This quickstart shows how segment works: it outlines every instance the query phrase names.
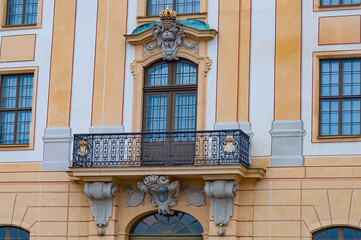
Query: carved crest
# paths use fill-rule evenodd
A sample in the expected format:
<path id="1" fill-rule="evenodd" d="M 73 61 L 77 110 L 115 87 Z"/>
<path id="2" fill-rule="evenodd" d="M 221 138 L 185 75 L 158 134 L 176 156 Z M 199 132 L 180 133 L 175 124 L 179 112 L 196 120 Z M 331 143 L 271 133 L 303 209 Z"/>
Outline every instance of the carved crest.
<path id="1" fill-rule="evenodd" d="M 88 151 L 86 147 L 87 145 L 87 140 L 86 142 L 83 138 L 83 140 L 79 141 L 79 147 L 77 151 L 77 153 L 81 156 L 83 156 L 87 155 Z"/>
<path id="2" fill-rule="evenodd" d="M 161 25 L 154 24 L 153 30 L 152 32 L 155 42 L 154 44 L 144 45 L 144 49 L 145 53 L 148 51 L 153 52 L 156 48 L 160 46 L 163 54 L 163 60 L 178 60 L 176 55 L 179 48 L 182 43 L 186 48 L 190 50 L 194 49 L 197 53 L 198 49 L 198 42 L 193 44 L 189 43 L 185 37 L 183 28 L 181 24 L 177 21 L 175 21 L 176 17 L 176 12 L 169 9 L 167 5 L 167 9 L 161 12 L 160 15 L 162 21 Z"/>
<path id="3" fill-rule="evenodd" d="M 154 206 L 158 206 L 158 210 L 159 214 L 166 215 L 170 215 L 174 214 L 174 211 L 170 210 L 169 207 L 174 207 L 177 203 L 177 199 L 179 191 L 179 181 L 174 181 L 170 182 L 170 180 L 164 176 L 158 176 L 153 174 L 144 178 L 143 182 L 138 182 L 139 189 L 146 193 L 150 196 L 152 205 Z"/>

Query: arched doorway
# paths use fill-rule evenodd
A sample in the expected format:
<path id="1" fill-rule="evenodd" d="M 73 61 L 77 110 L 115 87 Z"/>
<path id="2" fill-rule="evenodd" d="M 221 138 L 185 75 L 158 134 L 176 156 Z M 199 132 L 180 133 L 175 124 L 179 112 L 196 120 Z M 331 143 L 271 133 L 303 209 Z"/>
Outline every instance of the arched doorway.
<path id="1" fill-rule="evenodd" d="M 202 240 L 203 228 L 198 220 L 192 216 L 188 214 L 181 212 L 176 212 L 172 215 L 164 216 L 157 213 L 154 213 L 141 218 L 133 225 L 130 231 L 130 240 L 196 240 Z"/>

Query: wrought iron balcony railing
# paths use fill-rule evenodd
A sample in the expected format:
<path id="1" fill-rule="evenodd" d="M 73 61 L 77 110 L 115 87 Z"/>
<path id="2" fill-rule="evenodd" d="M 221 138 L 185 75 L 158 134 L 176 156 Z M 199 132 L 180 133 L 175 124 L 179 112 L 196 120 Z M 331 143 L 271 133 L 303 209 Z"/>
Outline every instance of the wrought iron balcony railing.
<path id="1" fill-rule="evenodd" d="M 208 165 L 241 164 L 249 168 L 249 136 L 240 130 L 227 130 L 223 131 L 206 131 L 184 132 L 141 133 L 101 134 L 74 134 L 73 168 L 98 167 L 144 166 L 169 166 L 192 165 Z"/>

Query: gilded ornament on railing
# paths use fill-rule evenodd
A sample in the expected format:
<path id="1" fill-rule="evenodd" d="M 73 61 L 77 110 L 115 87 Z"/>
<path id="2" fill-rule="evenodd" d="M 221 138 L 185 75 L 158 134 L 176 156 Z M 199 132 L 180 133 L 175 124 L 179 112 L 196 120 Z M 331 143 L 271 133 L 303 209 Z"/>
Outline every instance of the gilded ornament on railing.
<path id="1" fill-rule="evenodd" d="M 79 141 L 79 147 L 77 152 L 79 156 L 80 155 L 83 156 L 88 154 L 88 151 L 86 147 L 87 145 L 87 140 L 86 142 L 83 138 L 83 140 Z"/>
<path id="2" fill-rule="evenodd" d="M 227 136 L 225 139 L 226 145 L 224 147 L 224 151 L 227 152 L 231 153 L 235 151 L 236 149 L 235 145 L 233 145 L 234 139 L 232 136 Z"/>

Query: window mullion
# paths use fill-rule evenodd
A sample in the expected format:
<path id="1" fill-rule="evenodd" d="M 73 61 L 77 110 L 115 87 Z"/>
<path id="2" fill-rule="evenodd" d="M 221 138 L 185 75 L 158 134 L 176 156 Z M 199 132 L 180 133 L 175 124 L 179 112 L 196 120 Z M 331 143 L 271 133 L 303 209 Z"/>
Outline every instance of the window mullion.
<path id="1" fill-rule="evenodd" d="M 338 123 L 339 134 L 337 135 L 343 135 L 342 132 L 342 99 L 343 101 L 342 97 L 343 81 L 342 77 L 343 69 L 343 62 L 341 59 L 339 62 L 339 98 L 338 96 L 339 100 L 339 125 Z"/>
<path id="2" fill-rule="evenodd" d="M 25 24 L 25 20 L 26 10 L 25 12 L 26 6 L 26 0 L 23 0 L 23 7 L 22 11 L 23 9 L 22 14 L 22 24 Z"/>
<path id="3" fill-rule="evenodd" d="M 173 10 L 176 11 L 176 0 L 173 0 Z"/>

